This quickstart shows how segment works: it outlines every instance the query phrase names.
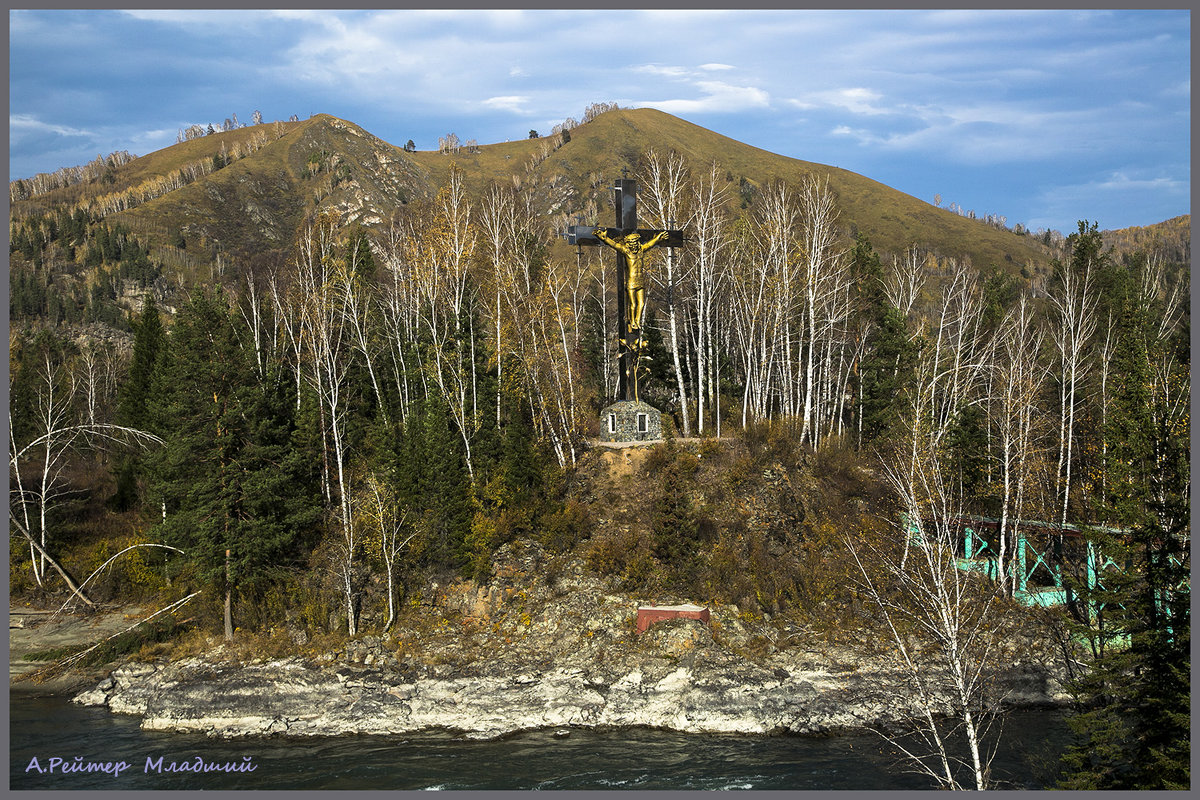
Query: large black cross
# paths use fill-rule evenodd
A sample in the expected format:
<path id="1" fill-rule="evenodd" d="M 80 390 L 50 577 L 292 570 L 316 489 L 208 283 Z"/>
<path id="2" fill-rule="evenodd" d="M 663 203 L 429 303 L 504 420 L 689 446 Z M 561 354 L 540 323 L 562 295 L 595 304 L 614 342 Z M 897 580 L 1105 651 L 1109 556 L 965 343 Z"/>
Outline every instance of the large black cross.
<path id="1" fill-rule="evenodd" d="M 619 400 L 638 400 L 637 381 L 638 360 L 644 347 L 641 330 L 631 326 L 626 307 L 627 287 L 627 270 L 623 253 L 613 250 L 617 261 L 618 286 L 617 290 L 620 339 L 617 395 Z M 637 221 L 636 180 L 621 177 L 614 187 L 614 203 L 616 214 L 616 228 L 600 228 L 610 239 L 620 239 L 634 233 L 639 234 L 641 241 L 647 242 L 660 234 L 665 233 L 655 246 L 670 248 L 682 246 L 684 242 L 683 231 L 638 228 Z M 567 228 L 568 244 L 579 246 L 605 246 L 597 234 L 597 226 L 574 225 Z"/>

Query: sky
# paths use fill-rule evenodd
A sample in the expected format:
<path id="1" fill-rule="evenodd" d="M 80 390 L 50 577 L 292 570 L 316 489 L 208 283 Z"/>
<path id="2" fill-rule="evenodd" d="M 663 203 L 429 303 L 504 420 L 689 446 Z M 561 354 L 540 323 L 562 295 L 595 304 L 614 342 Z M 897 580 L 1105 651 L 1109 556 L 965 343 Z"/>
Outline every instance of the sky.
<path id="1" fill-rule="evenodd" d="M 1190 212 L 1190 14 L 1189 10 L 640 11 L 468 10 L 248 11 L 232 10 L 10 10 L 10 180 L 77 164 L 120 149 L 140 156 L 173 144 L 181 127 L 221 123 L 234 114 L 246 124 L 257 109 L 266 121 L 326 113 L 354 122 L 387 142 L 430 150 L 448 133 L 487 144 L 543 133 L 597 101 L 656 108 L 727 136 L 778 154 L 849 169 L 931 203 L 1005 217 L 1008 224 L 1071 233 L 1083 219 L 1108 229 L 1151 224 Z"/>

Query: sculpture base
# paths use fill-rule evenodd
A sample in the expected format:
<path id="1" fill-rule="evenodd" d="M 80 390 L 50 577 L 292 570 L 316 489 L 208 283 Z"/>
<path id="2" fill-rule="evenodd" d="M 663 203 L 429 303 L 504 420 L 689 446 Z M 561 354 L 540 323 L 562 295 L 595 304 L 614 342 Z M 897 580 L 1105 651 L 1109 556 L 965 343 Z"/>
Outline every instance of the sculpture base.
<path id="1" fill-rule="evenodd" d="M 599 442 L 625 442 L 658 441 L 662 440 L 661 412 L 648 404 L 638 401 L 619 401 L 603 409 L 601 413 L 601 424 Z"/>

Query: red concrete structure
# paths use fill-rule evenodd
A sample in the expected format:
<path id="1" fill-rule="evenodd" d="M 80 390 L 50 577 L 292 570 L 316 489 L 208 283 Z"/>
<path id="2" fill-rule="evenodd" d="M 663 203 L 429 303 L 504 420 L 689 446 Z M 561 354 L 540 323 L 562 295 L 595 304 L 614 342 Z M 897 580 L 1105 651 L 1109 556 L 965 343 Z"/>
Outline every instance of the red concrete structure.
<path id="1" fill-rule="evenodd" d="M 653 623 L 669 619 L 680 618 L 699 620 L 707 624 L 710 619 L 710 612 L 708 608 L 690 604 L 673 606 L 651 606 L 639 607 L 637 613 L 637 630 L 639 634 L 645 632 Z"/>

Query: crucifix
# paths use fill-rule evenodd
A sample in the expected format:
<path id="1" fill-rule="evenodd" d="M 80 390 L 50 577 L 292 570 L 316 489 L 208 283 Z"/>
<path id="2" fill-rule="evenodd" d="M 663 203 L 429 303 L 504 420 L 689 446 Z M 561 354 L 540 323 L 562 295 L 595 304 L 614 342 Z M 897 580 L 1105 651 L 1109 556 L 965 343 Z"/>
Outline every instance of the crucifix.
<path id="1" fill-rule="evenodd" d="M 618 283 L 617 302 L 619 319 L 618 380 L 617 399 L 638 401 L 639 362 L 646 349 L 642 326 L 644 321 L 647 274 L 645 253 L 653 247 L 675 248 L 683 245 L 684 239 L 682 231 L 638 228 L 637 221 L 636 180 L 625 177 L 617 180 L 614 189 L 616 228 L 576 225 L 567 227 L 568 244 L 579 246 L 608 246 L 616 252 L 618 267 Z"/>

